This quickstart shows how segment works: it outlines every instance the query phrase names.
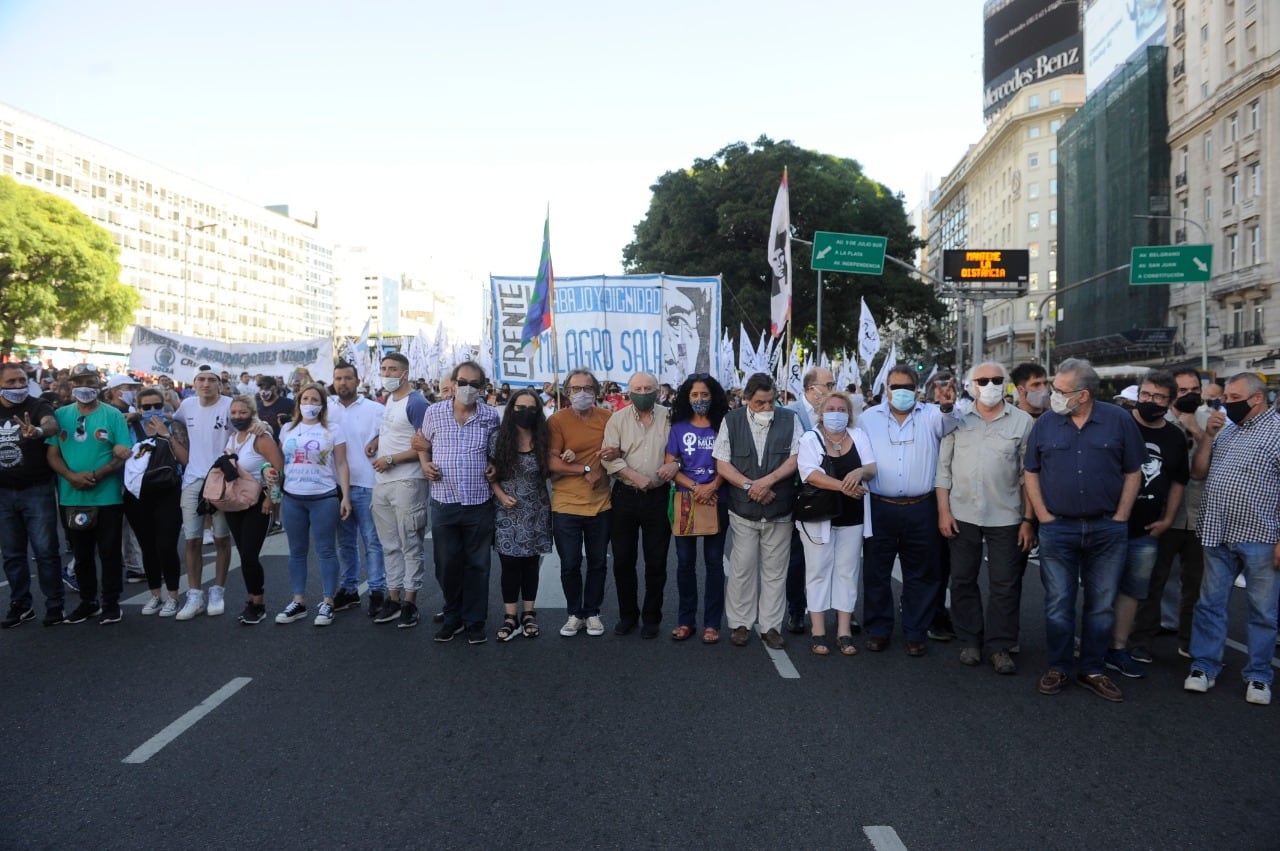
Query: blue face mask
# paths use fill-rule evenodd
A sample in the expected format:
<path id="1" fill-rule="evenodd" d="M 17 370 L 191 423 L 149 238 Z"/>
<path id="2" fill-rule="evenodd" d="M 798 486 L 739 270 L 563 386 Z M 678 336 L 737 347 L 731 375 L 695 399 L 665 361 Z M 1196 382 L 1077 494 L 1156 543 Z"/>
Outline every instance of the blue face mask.
<path id="1" fill-rule="evenodd" d="M 700 416 L 704 416 L 709 413 L 711 405 L 711 400 L 707 399 L 702 400 L 691 401 L 690 405 L 693 412 Z"/>
<path id="2" fill-rule="evenodd" d="M 164 412 L 161 410 L 148 410 L 142 412 L 142 419 L 145 421 L 149 421 L 155 419 L 164 419 Z"/>
<path id="3" fill-rule="evenodd" d="M 848 413 L 837 411 L 828 411 L 822 413 L 822 419 L 824 428 L 829 431 L 843 431 L 848 427 L 849 417 Z"/>
<path id="4" fill-rule="evenodd" d="M 914 390 L 901 389 L 891 391 L 890 399 L 890 403 L 893 408 L 901 412 L 906 412 L 912 409 L 915 405 L 916 397 Z"/>

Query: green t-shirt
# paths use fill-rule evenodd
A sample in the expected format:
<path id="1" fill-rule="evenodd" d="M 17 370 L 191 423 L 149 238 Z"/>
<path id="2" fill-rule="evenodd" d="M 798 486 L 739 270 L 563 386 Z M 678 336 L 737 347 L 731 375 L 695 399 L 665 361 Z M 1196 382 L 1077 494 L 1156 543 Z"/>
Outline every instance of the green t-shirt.
<path id="1" fill-rule="evenodd" d="M 57 409 L 55 413 L 59 428 L 58 433 L 46 439 L 46 444 L 58 446 L 68 469 L 73 472 L 89 472 L 102 468 L 110 462 L 114 445 L 131 446 L 130 436 L 124 415 L 114 407 L 100 403 L 89 415 L 81 415 L 78 404 L 70 404 Z M 81 506 L 117 505 L 122 503 L 122 479 L 118 471 L 98 482 L 94 488 L 87 490 L 76 490 L 62 477 L 58 477 L 59 499 L 62 505 Z"/>

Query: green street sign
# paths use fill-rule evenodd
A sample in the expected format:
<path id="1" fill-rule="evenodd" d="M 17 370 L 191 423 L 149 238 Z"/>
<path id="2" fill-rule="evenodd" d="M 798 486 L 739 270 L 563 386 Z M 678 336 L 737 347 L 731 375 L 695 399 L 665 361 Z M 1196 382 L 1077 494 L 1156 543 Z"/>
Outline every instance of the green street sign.
<path id="1" fill-rule="evenodd" d="M 814 233 L 813 248 L 810 266 L 812 270 L 879 275 L 883 274 L 884 262 L 888 238 L 878 236 L 860 235 L 818 231 Z"/>
<path id="2" fill-rule="evenodd" d="M 1184 244 L 1167 246 L 1136 246 L 1131 249 L 1130 285 L 1159 285 L 1201 283 L 1209 282 L 1211 278 L 1213 245 L 1209 244 Z"/>

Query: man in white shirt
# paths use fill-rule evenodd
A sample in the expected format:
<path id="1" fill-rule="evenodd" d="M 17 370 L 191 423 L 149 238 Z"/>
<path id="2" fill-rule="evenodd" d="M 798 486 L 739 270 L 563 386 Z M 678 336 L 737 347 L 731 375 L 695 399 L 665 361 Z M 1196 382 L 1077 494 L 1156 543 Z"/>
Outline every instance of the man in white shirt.
<path id="1" fill-rule="evenodd" d="M 330 414 L 334 423 L 341 425 L 348 442 L 347 463 L 349 471 L 351 512 L 338 526 L 338 553 L 342 571 L 340 587 L 334 599 L 334 611 L 360 606 L 358 587 L 361 553 L 364 559 L 368 583 L 370 617 L 375 617 L 386 597 L 386 578 L 382 546 L 377 533 L 372 510 L 372 498 L 376 475 L 371 462 L 370 446 L 378 438 L 385 406 L 358 393 L 359 380 L 354 365 L 342 362 L 334 368 L 333 384 L 338 403 L 330 406 Z"/>
<path id="2" fill-rule="evenodd" d="M 221 378 L 208 364 L 199 366 L 193 381 L 195 395 L 182 401 L 173 418 L 186 426 L 189 440 L 189 458 L 183 474 L 181 502 L 188 588 L 185 604 L 175 618 L 180 621 L 191 620 L 203 610 L 212 616 L 223 615 L 225 586 L 231 552 L 230 531 L 222 511 L 215 512 L 211 517 L 215 548 L 215 581 L 209 590 L 207 608 L 202 588 L 204 516 L 196 512 L 205 479 L 215 460 L 223 454 L 228 434 L 231 399 L 221 395 Z"/>

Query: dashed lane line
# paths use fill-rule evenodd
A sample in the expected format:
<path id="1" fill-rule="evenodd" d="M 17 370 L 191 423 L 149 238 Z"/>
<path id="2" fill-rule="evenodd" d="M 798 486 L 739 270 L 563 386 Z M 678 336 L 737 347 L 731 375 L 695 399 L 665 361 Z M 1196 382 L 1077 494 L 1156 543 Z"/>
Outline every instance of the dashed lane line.
<path id="1" fill-rule="evenodd" d="M 154 736 L 145 742 L 121 761 L 127 764 L 140 764 L 145 762 L 253 680 L 249 677 L 237 677 L 220 688 L 194 708 L 185 713 Z"/>

